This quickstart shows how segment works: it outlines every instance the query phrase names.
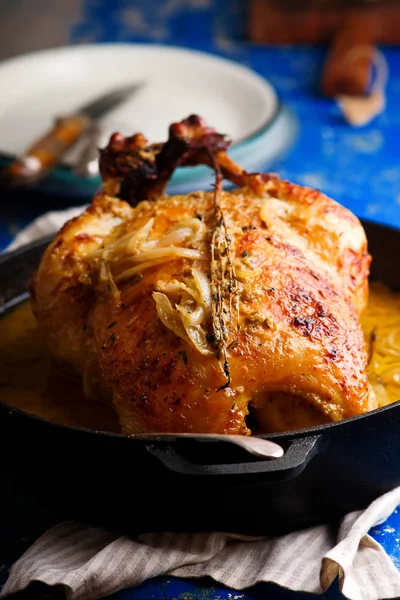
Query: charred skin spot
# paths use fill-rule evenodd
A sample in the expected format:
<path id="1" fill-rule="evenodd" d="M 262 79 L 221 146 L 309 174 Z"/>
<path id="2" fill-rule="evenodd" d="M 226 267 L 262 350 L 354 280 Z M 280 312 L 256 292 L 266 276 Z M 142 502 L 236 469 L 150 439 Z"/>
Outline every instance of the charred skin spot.
<path id="1" fill-rule="evenodd" d="M 310 336 L 312 333 L 314 328 L 315 322 L 315 318 L 311 317 L 302 318 L 300 317 L 295 317 L 293 320 L 293 324 L 296 329 L 298 329 L 303 336 Z"/>
<path id="2" fill-rule="evenodd" d="M 303 252 L 299 249 L 289 244 L 280 242 L 276 240 L 271 237 L 267 238 L 269 239 L 266 238 L 276 249 L 281 250 L 292 256 L 294 256 L 305 260 Z"/>
<path id="3" fill-rule="evenodd" d="M 335 336 L 338 330 L 337 319 L 332 315 L 321 301 L 316 299 L 312 292 L 303 289 L 295 285 L 293 290 L 290 294 L 290 298 L 293 303 L 290 308 L 291 312 L 296 314 L 292 318 L 292 325 L 302 336 L 321 341 L 325 338 L 330 338 Z"/>
<path id="4" fill-rule="evenodd" d="M 174 395 L 170 397 L 167 397 L 167 402 L 172 405 L 177 406 L 181 403 L 182 399 L 181 397 L 175 397 L 175 395 Z"/>
<path id="5" fill-rule="evenodd" d="M 88 234 L 84 233 L 81 233 L 75 236 L 75 241 L 80 242 L 90 242 L 95 241 L 95 238 L 92 236 Z"/>
<path id="6" fill-rule="evenodd" d="M 162 367 L 161 375 L 161 379 L 163 383 L 169 383 L 171 382 L 171 378 L 176 366 L 177 362 L 176 358 L 173 357 L 168 360 L 165 363 Z"/>
<path id="7" fill-rule="evenodd" d="M 339 359 L 340 353 L 337 347 L 335 346 L 331 346 L 331 347 L 327 353 L 327 358 L 328 358 L 333 361 L 335 361 Z"/>
<path id="8" fill-rule="evenodd" d="M 292 323 L 295 329 L 304 336 L 316 340 L 322 341 L 327 338 L 335 337 L 338 331 L 338 327 L 334 318 L 328 316 L 323 319 L 314 317 L 299 317 L 297 316 L 293 318 Z"/>

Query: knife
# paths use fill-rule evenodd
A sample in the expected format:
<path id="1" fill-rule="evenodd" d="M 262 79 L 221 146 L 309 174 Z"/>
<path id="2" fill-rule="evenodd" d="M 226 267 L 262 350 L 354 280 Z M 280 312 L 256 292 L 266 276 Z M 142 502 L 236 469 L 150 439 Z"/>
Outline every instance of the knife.
<path id="1" fill-rule="evenodd" d="M 83 147 L 79 155 L 76 160 L 73 170 L 74 174 L 79 177 L 92 178 L 98 175 L 99 171 L 99 151 L 98 151 L 101 134 L 101 130 L 97 122 L 93 122 L 84 135 L 83 142 Z"/>
<path id="2" fill-rule="evenodd" d="M 143 82 L 138 82 L 110 91 L 78 109 L 75 113 L 67 116 L 56 118 L 52 129 L 46 133 L 6 168 L 3 174 L 4 180 L 10 185 L 23 185 L 35 183 L 47 176 L 50 172 L 60 161 L 64 155 L 93 124 L 103 116 L 121 103 L 143 86 Z"/>

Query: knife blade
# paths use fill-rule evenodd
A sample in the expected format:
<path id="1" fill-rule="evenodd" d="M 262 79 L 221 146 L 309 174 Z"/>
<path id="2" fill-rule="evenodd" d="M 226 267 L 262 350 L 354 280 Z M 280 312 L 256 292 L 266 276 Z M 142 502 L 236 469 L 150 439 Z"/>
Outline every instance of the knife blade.
<path id="1" fill-rule="evenodd" d="M 143 82 L 136 82 L 112 90 L 84 105 L 70 115 L 56 118 L 53 126 L 50 130 L 37 140 L 19 157 L 6 168 L 3 174 L 3 178 L 8 185 L 22 186 L 29 185 L 45 178 L 60 161 L 65 154 L 96 121 L 119 105 L 143 86 Z"/>
<path id="2" fill-rule="evenodd" d="M 92 178 L 98 175 L 99 171 L 99 141 L 101 137 L 101 130 L 97 123 L 94 121 L 85 134 L 83 140 L 83 147 L 79 155 L 76 160 L 73 170 L 74 174 L 79 177 Z"/>

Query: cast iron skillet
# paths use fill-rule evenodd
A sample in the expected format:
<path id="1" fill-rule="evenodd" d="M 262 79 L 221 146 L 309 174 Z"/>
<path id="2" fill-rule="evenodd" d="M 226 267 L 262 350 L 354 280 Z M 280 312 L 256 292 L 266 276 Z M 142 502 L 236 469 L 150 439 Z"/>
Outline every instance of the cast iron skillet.
<path id="1" fill-rule="evenodd" d="M 173 530 L 225 530 L 261 534 L 277 534 L 337 518 L 349 511 L 362 508 L 378 496 L 400 484 L 400 466 L 398 462 L 398 449 L 400 445 L 400 401 L 389 406 L 359 417 L 295 432 L 265 436 L 285 447 L 285 455 L 279 459 L 259 460 L 224 442 L 169 439 L 158 442 L 130 439 L 124 436 L 56 425 L 0 403 L 0 446 L 2 459 L 2 488 L 8 490 L 8 510 L 23 515 L 31 506 L 40 506 L 53 520 L 73 518 L 93 524 L 120 528 L 126 531 Z M 0 311 L 4 312 L 27 297 L 26 286 L 48 241 L 36 243 L 0 258 Z M 364 221 L 373 260 L 372 277 L 394 287 L 400 287 L 400 274 L 396 259 L 400 246 L 400 230 Z"/>

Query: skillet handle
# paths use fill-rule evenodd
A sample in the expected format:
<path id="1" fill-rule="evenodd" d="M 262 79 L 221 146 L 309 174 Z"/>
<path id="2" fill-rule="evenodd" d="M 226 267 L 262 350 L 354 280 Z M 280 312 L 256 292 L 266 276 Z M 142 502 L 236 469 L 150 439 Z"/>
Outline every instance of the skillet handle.
<path id="1" fill-rule="evenodd" d="M 318 435 L 291 440 L 290 445 L 281 458 L 231 464 L 201 464 L 193 463 L 184 458 L 172 444 L 155 443 L 146 445 L 146 450 L 159 460 L 170 470 L 181 475 L 202 476 L 227 476 L 262 475 L 264 481 L 273 481 L 290 479 L 299 475 L 304 469 L 313 456 L 320 452 L 322 436 Z"/>

